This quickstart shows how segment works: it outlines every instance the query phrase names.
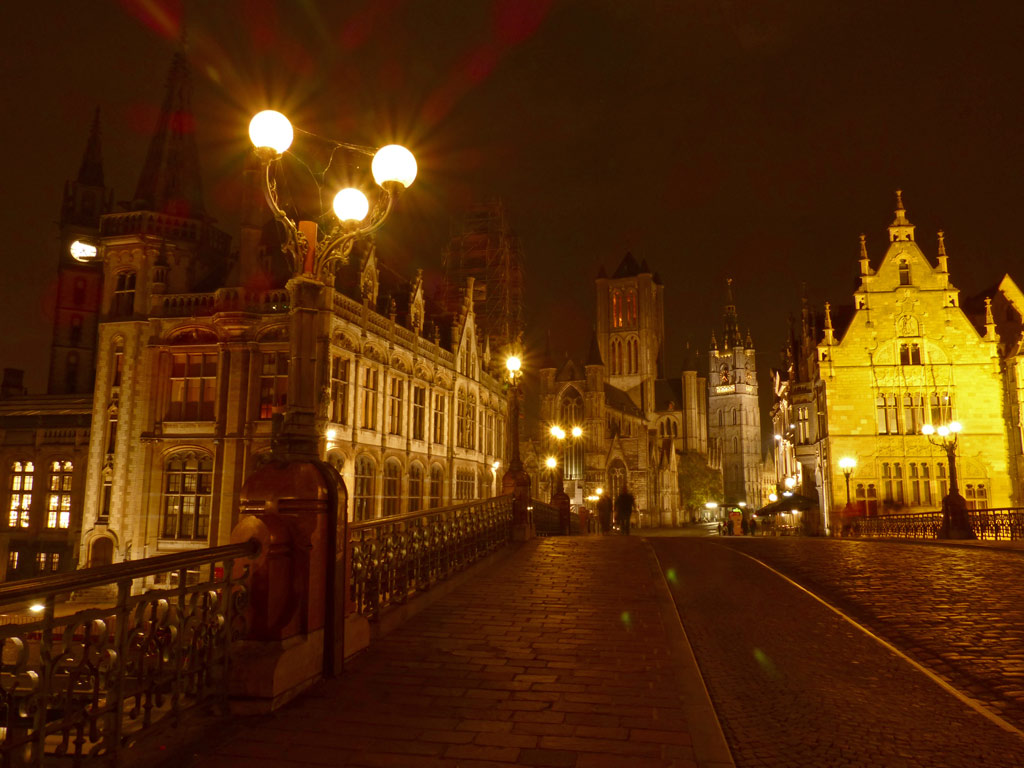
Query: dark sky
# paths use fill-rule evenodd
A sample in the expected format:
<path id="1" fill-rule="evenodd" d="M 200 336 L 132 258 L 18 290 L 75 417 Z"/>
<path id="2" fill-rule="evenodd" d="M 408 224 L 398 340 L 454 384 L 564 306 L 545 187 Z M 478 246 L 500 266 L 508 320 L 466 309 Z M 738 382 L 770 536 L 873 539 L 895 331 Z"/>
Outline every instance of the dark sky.
<path id="1" fill-rule="evenodd" d="M 880 259 L 899 186 L 925 252 L 934 255 L 936 228 L 945 228 L 954 283 L 975 292 L 1019 267 L 1019 206 L 1024 197 L 1024 9 L 1020 3 L 895 2 L 579 0 L 324 1 L 215 0 L 189 3 L 187 23 L 196 87 L 195 108 L 207 207 L 233 233 L 249 115 L 268 106 L 282 109 L 298 126 L 335 139 L 367 144 L 406 143 L 420 160 L 420 176 L 385 229 L 380 248 L 399 264 L 438 269 L 452 211 L 476 196 L 502 196 L 525 246 L 529 317 L 540 337 L 550 327 L 554 346 L 586 352 L 597 267 L 613 268 L 628 249 L 649 262 L 666 284 L 669 373 L 676 373 L 687 339 L 705 348 L 711 328 L 719 325 L 725 277 L 735 277 L 741 324 L 752 328 L 762 368 L 775 364 L 803 282 L 812 301 L 849 302 L 857 270 L 857 235 L 866 231 L 871 255 Z M 180 2 L 56 0 L 5 6 L 0 25 L 4 161 L 0 279 L 0 366 L 26 367 L 34 392 L 45 386 L 49 332 L 48 294 L 56 265 L 56 225 L 63 182 L 77 172 L 94 107 L 101 106 L 106 174 L 120 201 L 132 196 L 179 32 Z"/>

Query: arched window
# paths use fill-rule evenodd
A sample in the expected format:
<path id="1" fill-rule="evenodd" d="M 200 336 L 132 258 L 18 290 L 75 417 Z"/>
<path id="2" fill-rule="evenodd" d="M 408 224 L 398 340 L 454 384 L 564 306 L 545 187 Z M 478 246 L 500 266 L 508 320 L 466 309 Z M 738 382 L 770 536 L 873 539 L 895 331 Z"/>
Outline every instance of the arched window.
<path id="1" fill-rule="evenodd" d="M 56 460 L 51 463 L 51 472 L 47 507 L 48 513 L 46 526 L 50 529 L 69 529 L 70 520 L 73 463 L 70 461 Z"/>
<path id="2" fill-rule="evenodd" d="M 408 505 L 408 512 L 415 512 L 423 508 L 423 470 L 421 465 L 417 463 L 412 463 L 409 468 Z"/>
<path id="3" fill-rule="evenodd" d="M 637 337 L 632 337 L 628 340 L 629 362 L 629 374 L 635 374 L 639 372 L 639 341 Z"/>
<path id="4" fill-rule="evenodd" d="M 629 289 L 625 296 L 625 306 L 626 322 L 630 325 L 636 325 L 637 321 L 637 299 L 635 291 Z"/>
<path id="5" fill-rule="evenodd" d="M 676 421 L 672 420 L 670 423 L 671 431 L 672 435 L 674 438 L 678 437 L 678 425 Z"/>
<path id="6" fill-rule="evenodd" d="M 374 503 L 375 465 L 370 457 L 364 454 L 356 459 L 354 478 L 355 484 L 353 499 L 353 521 L 360 521 L 372 519 L 374 515 Z"/>
<path id="7" fill-rule="evenodd" d="M 456 395 L 456 418 L 457 424 L 456 443 L 457 447 L 468 447 L 467 444 L 469 429 L 467 425 L 468 411 L 467 395 L 464 389 L 459 389 Z"/>
<path id="8" fill-rule="evenodd" d="M 733 425 L 737 425 L 737 411 L 735 408 L 731 409 L 731 424 Z"/>
<path id="9" fill-rule="evenodd" d="M 123 341 L 119 339 L 115 345 L 113 351 L 111 378 L 111 387 L 120 387 L 122 377 L 124 354 L 124 346 Z"/>
<path id="10" fill-rule="evenodd" d="M 116 278 L 111 314 L 116 317 L 131 316 L 134 312 L 134 306 L 136 283 L 136 273 L 132 271 L 119 272 Z"/>
<path id="11" fill-rule="evenodd" d="M 438 508 L 442 505 L 443 493 L 444 472 L 440 465 L 435 464 L 431 468 L 430 472 L 429 495 L 429 509 Z"/>
<path id="12" fill-rule="evenodd" d="M 382 516 L 396 516 L 400 511 L 401 464 L 395 459 L 388 459 L 384 465 L 382 497 Z"/>
<path id="13" fill-rule="evenodd" d="M 665 422 L 660 422 L 659 425 L 659 436 L 663 438 L 664 437 L 666 436 Z"/>
<path id="14" fill-rule="evenodd" d="M 614 354 L 613 355 L 613 374 L 620 375 L 624 373 L 623 362 L 623 356 L 622 339 L 616 339 L 613 343 Z"/>
<path id="15" fill-rule="evenodd" d="M 622 295 L 620 291 L 617 290 L 612 292 L 612 326 L 616 328 L 622 327 L 624 323 L 622 299 Z"/>
<path id="16" fill-rule="evenodd" d="M 476 398 L 475 394 L 470 393 L 468 400 L 466 427 L 467 431 L 465 448 L 474 449 L 476 445 L 475 435 L 476 429 Z"/>
<path id="17" fill-rule="evenodd" d="M 16 461 L 11 465 L 10 488 L 8 507 L 9 512 L 8 525 L 12 528 L 28 528 L 30 524 L 31 503 L 33 486 L 34 463 L 30 461 Z"/>
<path id="18" fill-rule="evenodd" d="M 625 464 L 620 460 L 617 459 L 609 465 L 608 474 L 608 486 L 610 493 L 610 497 L 614 500 L 626 485 L 627 479 L 627 474 Z"/>
<path id="19" fill-rule="evenodd" d="M 161 538 L 194 541 L 207 539 L 212 499 L 213 460 L 211 456 L 196 452 L 181 452 L 171 455 L 166 461 L 164 474 L 163 519 L 161 529 Z"/>
<path id="20" fill-rule="evenodd" d="M 718 426 L 724 426 L 724 411 L 720 409 L 717 413 L 718 419 Z"/>

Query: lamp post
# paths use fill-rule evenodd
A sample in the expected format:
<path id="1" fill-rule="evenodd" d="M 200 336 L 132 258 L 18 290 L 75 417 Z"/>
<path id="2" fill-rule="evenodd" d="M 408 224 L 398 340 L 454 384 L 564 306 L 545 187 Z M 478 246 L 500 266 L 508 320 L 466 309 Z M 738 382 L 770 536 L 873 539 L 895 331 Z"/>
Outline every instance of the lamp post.
<path id="1" fill-rule="evenodd" d="M 376 150 L 347 144 L 338 146 L 372 157 L 371 170 L 379 189 L 372 210 L 366 195 L 356 188 L 343 189 L 335 195 L 332 208 L 336 218 L 321 232 L 316 222 L 292 220 L 280 206 L 275 173 L 292 142 L 294 133 L 291 123 L 279 112 L 266 110 L 254 116 L 249 124 L 249 134 L 261 167 L 264 197 L 283 234 L 281 246 L 291 273 L 288 283 L 291 305 L 289 336 L 290 352 L 287 399 L 284 422 L 274 438 L 274 451 L 281 458 L 291 460 L 319 460 L 321 435 L 327 420 L 327 398 L 323 397 L 329 363 L 329 349 L 317 349 L 329 335 L 331 300 L 329 292 L 337 266 L 346 263 L 356 242 L 380 229 L 392 210 L 396 197 L 415 180 L 417 169 L 415 159 L 408 150 L 398 145 L 389 145 Z"/>
<path id="2" fill-rule="evenodd" d="M 502 478 L 502 494 L 513 494 L 513 534 L 516 540 L 525 540 L 532 538 L 533 532 L 529 516 L 530 484 L 530 477 L 524 470 L 520 456 L 519 421 L 520 382 L 522 377 L 522 361 L 517 355 L 510 355 L 505 364 L 509 380 L 509 423 L 510 457 L 507 470 Z"/>
<path id="3" fill-rule="evenodd" d="M 839 460 L 839 466 L 845 476 L 846 490 L 846 504 L 848 508 L 851 502 L 850 489 L 850 478 L 853 470 L 856 466 L 856 459 L 849 457 L 844 457 Z"/>
<path id="4" fill-rule="evenodd" d="M 957 420 L 936 427 L 930 424 L 924 425 L 921 431 L 928 439 L 931 444 L 944 450 L 948 459 L 950 483 L 949 493 L 942 500 L 942 523 L 937 538 L 964 539 L 976 539 L 977 537 L 971 526 L 964 497 L 959 493 L 956 463 L 956 452 L 959 434 L 962 430 L 962 426 Z"/>

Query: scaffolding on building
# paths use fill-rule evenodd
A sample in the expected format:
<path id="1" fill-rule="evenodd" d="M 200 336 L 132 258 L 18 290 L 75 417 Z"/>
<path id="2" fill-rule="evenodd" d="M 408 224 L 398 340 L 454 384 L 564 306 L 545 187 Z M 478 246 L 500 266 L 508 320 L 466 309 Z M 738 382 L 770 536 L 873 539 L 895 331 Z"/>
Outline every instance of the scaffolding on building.
<path id="1" fill-rule="evenodd" d="M 488 341 L 492 354 L 500 354 L 515 344 L 523 330 L 523 258 L 520 240 L 511 229 L 505 207 L 501 200 L 494 199 L 474 204 L 468 208 L 453 228 L 444 256 L 443 302 L 448 312 L 457 312 L 462 303 L 468 277 L 474 277 L 473 303 L 480 342 Z"/>

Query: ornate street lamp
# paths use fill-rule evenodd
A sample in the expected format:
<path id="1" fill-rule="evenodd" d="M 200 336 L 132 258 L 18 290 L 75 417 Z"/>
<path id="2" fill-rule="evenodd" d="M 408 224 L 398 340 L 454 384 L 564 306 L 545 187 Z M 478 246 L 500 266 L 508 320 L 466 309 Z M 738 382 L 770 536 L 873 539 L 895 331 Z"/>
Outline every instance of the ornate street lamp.
<path id="1" fill-rule="evenodd" d="M 415 180 L 417 169 L 415 159 L 408 150 L 397 145 L 388 145 L 377 150 L 348 144 L 337 145 L 372 157 L 371 171 L 380 189 L 372 209 L 365 195 L 358 188 L 343 189 L 336 194 L 332 207 L 337 219 L 322 233 L 315 222 L 292 220 L 280 206 L 274 172 L 295 136 L 292 125 L 284 115 L 271 109 L 256 114 L 250 123 L 249 133 L 262 169 L 263 191 L 269 208 L 283 230 L 282 251 L 288 259 L 292 276 L 288 283 L 291 305 L 289 337 L 290 351 L 287 402 L 284 423 L 275 438 L 275 451 L 285 459 L 317 460 L 320 456 L 320 441 L 327 418 L 325 401 L 322 397 L 329 363 L 327 349 L 317 351 L 320 340 L 329 337 L 331 303 L 327 290 L 339 265 L 346 263 L 355 243 L 379 229 L 390 214 L 397 196 Z"/>
<path id="2" fill-rule="evenodd" d="M 948 459 L 950 483 L 949 493 L 942 500 L 942 523 L 937 538 L 966 539 L 976 539 L 977 537 L 971 526 L 964 497 L 959 493 L 956 463 L 956 451 L 958 444 L 958 436 L 963 426 L 956 420 L 935 428 L 932 424 L 925 424 L 920 431 L 926 436 L 931 444 L 944 450 Z"/>
<path id="3" fill-rule="evenodd" d="M 508 432 L 511 443 L 508 468 L 502 478 L 502 494 L 511 494 L 515 497 L 513 514 L 514 534 L 518 540 L 529 538 L 532 534 L 529 518 L 530 478 L 524 470 L 520 455 L 519 426 L 519 413 L 520 381 L 522 377 L 522 364 L 519 356 L 511 355 L 506 360 L 506 368 L 509 380 L 509 427 Z"/>
<path id="4" fill-rule="evenodd" d="M 844 457 L 839 460 L 839 466 L 845 476 L 846 486 L 846 503 L 848 508 L 851 502 L 850 489 L 850 478 L 853 470 L 856 466 L 857 463 L 855 459 L 851 457 Z"/>

